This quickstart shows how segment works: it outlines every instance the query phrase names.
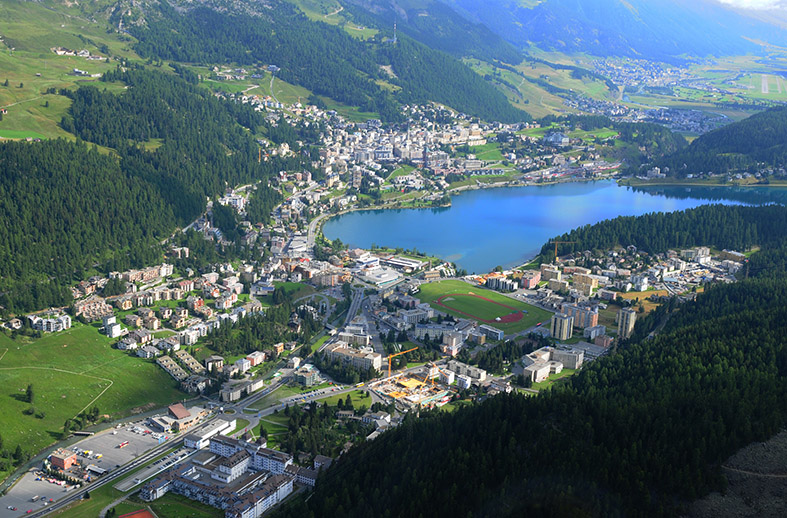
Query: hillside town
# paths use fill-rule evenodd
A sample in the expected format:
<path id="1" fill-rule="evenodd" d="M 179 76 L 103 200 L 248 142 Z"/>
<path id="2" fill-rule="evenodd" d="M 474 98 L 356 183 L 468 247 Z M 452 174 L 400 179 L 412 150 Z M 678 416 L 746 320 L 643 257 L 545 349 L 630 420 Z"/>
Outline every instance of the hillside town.
<path id="1" fill-rule="evenodd" d="M 298 104 L 287 107 L 269 97 L 216 92 L 217 96 L 269 112 L 270 123 L 319 127 L 319 145 L 309 168 L 280 172 L 269 182 L 283 197 L 271 212 L 254 221 L 249 212 L 261 183 L 232 187 L 208 202 L 206 212 L 164 242 L 164 262 L 151 266 L 95 274 L 71 287 L 72 305 L 14 317 L 3 324 L 9 332 L 40 336 L 92 325 L 118 351 L 161 369 L 190 401 L 83 440 L 73 449 L 56 448 L 42 464 L 41 471 L 28 473 L 9 498 L 39 501 L 41 483 L 82 491 L 144 465 L 145 472 L 127 487 L 139 489 L 142 501 L 150 502 L 174 493 L 222 510 L 227 518 L 258 517 L 296 491 L 308 491 L 318 483 L 320 471 L 358 442 L 369 441 L 400 425 L 406 414 L 481 401 L 504 392 L 538 393 L 582 369 L 585 364 L 615 352 L 615 346 L 635 335 L 637 319 L 657 302 L 673 297 L 688 301 L 708 284 L 734 282 L 747 257 L 738 252 L 700 247 L 651 255 L 632 247 L 559 256 L 553 264 L 528 264 L 472 276 L 451 262 L 416 250 L 350 247 L 322 236 L 321 225 L 335 214 L 371 207 L 445 207 L 452 192 L 498 185 L 526 185 L 612 177 L 621 165 L 605 152 L 619 138 L 614 130 L 601 137 L 579 134 L 567 125 L 487 124 L 435 105 L 403 107 L 410 120 L 406 126 L 383 126 L 379 120 L 349 122 L 334 111 Z M 289 432 L 268 437 L 266 426 L 288 427 L 291 411 L 324 412 L 335 442 L 303 445 Z M 301 151 L 262 140 L 259 161 L 295 155 Z M 205 248 L 228 256 L 220 261 L 201 261 Z M 227 210 L 238 225 L 227 229 L 216 215 Z M 246 75 L 247 70 L 213 71 L 230 79 Z M 151 464 L 166 446 L 178 449 Z M 265 340 L 247 340 L 265 327 Z M 184 246 L 184 239 L 196 237 L 195 245 Z M 504 360 L 492 358 L 502 349 Z M 339 397 L 334 408 L 326 400 Z"/>
<path id="2" fill-rule="evenodd" d="M 608 177 L 620 164 L 605 160 L 601 147 L 615 140 L 614 132 L 600 140 L 571 135 L 570 128 L 479 123 L 434 106 L 406 106 L 412 122 L 403 128 L 384 127 L 376 120 L 351 124 L 332 111 L 295 105 L 290 112 L 279 110 L 275 120 L 314 124 L 320 128 L 320 148 L 310 169 L 281 172 L 272 181 L 284 198 L 263 221 L 252 221 L 248 215 L 259 185 L 236 186 L 210 202 L 205 213 L 167 241 L 165 263 L 93 276 L 71 287 L 73 304 L 7 320 L 4 327 L 15 333 L 58 333 L 93 324 L 115 349 L 157 366 L 196 404 L 176 406 L 124 428 L 114 469 L 102 463 L 110 444 L 89 438 L 78 451 L 56 450 L 48 458 L 37 480 L 26 478 L 19 491 L 35 492 L 41 480 L 65 481 L 82 492 L 132 460 L 125 452 L 129 443 L 153 455 L 161 445 L 182 440 L 181 451 L 139 483 L 142 500 L 154 501 L 170 491 L 223 510 L 227 518 L 259 516 L 298 489 L 314 488 L 321 470 L 356 441 L 372 440 L 400 424 L 405 414 L 517 391 L 537 393 L 615 350 L 615 345 L 635 335 L 637 318 L 671 296 L 688 301 L 708 284 L 734 282 L 747 258 L 739 252 L 700 247 L 649 255 L 633 246 L 561 256 L 554 264 L 531 264 L 470 276 L 452 263 L 417 251 L 377 247 L 365 250 L 326 240 L 320 226 L 333 215 L 366 207 L 445 206 L 452 191 L 500 183 L 520 185 Z M 346 441 L 342 447 L 318 445 L 306 456 L 292 437 L 270 449 L 262 432 L 269 416 L 292 407 L 317 408 L 321 399 L 347 396 L 348 405 L 354 390 L 369 399 L 363 407 L 331 409 L 331 429 Z M 218 344 L 270 319 L 276 332 L 257 345 L 218 350 Z M 240 256 L 217 262 L 194 261 L 200 243 L 219 251 L 241 250 Z M 279 109 L 264 98 L 234 94 L 217 94 L 264 109 Z M 215 213 L 229 210 L 238 225 L 233 229 L 221 228 Z M 267 143 L 266 157 L 295 153 L 285 144 L 274 147 Z M 185 246 L 181 236 L 198 236 L 194 246 Z M 249 424 L 240 429 L 233 414 L 242 415 Z M 505 361 L 492 360 L 497 349 L 505 350 Z M 287 306 L 288 314 L 275 316 L 275 309 Z M 265 400 L 265 408 L 250 406 Z"/>

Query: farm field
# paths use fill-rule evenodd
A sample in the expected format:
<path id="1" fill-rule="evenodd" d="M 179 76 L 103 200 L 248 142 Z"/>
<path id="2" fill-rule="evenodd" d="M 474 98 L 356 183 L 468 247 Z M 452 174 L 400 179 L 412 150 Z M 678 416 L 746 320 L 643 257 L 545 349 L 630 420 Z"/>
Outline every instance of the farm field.
<path id="1" fill-rule="evenodd" d="M 4 447 L 13 450 L 18 444 L 31 455 L 58 441 L 65 421 L 73 418 L 86 409 L 95 406 L 99 408 L 100 414 L 116 418 L 133 413 L 162 406 L 183 398 L 185 394 L 178 389 L 175 381 L 154 363 L 111 348 L 112 340 L 100 335 L 95 327 L 75 323 L 71 330 L 46 335 L 36 340 L 21 338 L 14 340 L 4 334 L 0 334 L 0 404 L 2 409 Z M 34 401 L 32 405 L 24 397 L 28 383 L 34 387 Z M 36 415 L 25 415 L 31 407 L 35 408 Z"/>
<path id="2" fill-rule="evenodd" d="M 436 309 L 461 318 L 472 318 L 477 321 L 484 322 L 491 320 L 490 325 L 500 329 L 507 334 L 523 331 L 541 322 L 548 321 L 552 314 L 544 310 L 505 296 L 482 287 L 471 285 L 462 281 L 449 280 L 420 285 L 420 292 L 416 295 L 422 302 L 426 302 Z M 519 320 L 508 322 L 495 322 L 495 318 L 511 315 L 515 311 L 523 311 L 522 316 Z M 461 295 L 477 295 L 481 297 L 465 296 Z"/>

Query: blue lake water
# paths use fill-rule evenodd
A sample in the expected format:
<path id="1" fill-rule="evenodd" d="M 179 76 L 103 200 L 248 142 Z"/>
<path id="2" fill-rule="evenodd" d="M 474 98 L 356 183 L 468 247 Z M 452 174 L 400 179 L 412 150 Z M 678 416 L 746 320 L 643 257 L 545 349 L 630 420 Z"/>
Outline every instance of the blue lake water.
<path id="1" fill-rule="evenodd" d="M 536 255 L 545 242 L 576 227 L 624 215 L 640 215 L 651 212 L 678 211 L 709 203 L 738 204 L 786 203 L 787 189 L 760 187 L 748 188 L 678 187 L 638 188 L 622 187 L 611 181 L 475 190 L 452 196 L 452 207 L 433 209 L 398 209 L 353 212 L 333 218 L 324 224 L 323 233 L 329 240 L 338 238 L 351 246 L 368 248 L 372 245 L 417 249 L 456 263 L 469 272 L 486 272 L 498 265 L 508 267 L 523 263 Z"/>

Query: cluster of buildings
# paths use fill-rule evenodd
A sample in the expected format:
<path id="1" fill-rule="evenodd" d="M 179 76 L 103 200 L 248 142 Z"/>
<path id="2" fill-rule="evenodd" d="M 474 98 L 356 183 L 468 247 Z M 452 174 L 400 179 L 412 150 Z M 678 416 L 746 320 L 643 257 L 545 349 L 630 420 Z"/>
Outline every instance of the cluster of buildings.
<path id="1" fill-rule="evenodd" d="M 59 56 L 74 56 L 84 58 L 91 61 L 97 61 L 106 59 L 104 56 L 92 54 L 89 50 L 85 49 L 79 50 L 77 51 L 63 47 L 58 46 L 50 49 L 53 53 Z"/>
<path id="2" fill-rule="evenodd" d="M 71 328 L 72 324 L 71 317 L 66 314 L 52 314 L 43 316 L 33 315 L 27 316 L 32 329 L 44 332 L 57 332 L 66 330 Z"/>
<path id="3" fill-rule="evenodd" d="M 170 491 L 223 510 L 226 518 L 257 518 L 290 495 L 296 484 L 314 487 L 319 470 L 328 466 L 333 459 L 321 456 L 316 456 L 312 469 L 294 465 L 292 456 L 266 447 L 266 443 L 263 439 L 253 442 L 230 438 L 224 435 L 215 435 L 209 438 L 208 447 L 192 456 L 186 461 L 166 471 L 144 485 L 140 494 L 144 501 L 154 501 Z"/>
<path id="4" fill-rule="evenodd" d="M 739 253 L 722 253 L 712 258 L 709 247 L 698 247 L 677 251 L 673 250 L 651 256 L 632 246 L 623 249 L 611 250 L 595 256 L 589 250 L 564 257 L 561 265 L 541 265 L 539 282 L 529 288 L 536 291 L 528 295 L 533 301 L 545 307 L 564 312 L 563 305 L 567 303 L 583 303 L 598 299 L 603 302 L 619 300 L 621 293 L 660 290 L 666 291 L 670 295 L 684 295 L 707 283 L 734 282 L 736 273 L 742 268 L 745 257 Z"/>

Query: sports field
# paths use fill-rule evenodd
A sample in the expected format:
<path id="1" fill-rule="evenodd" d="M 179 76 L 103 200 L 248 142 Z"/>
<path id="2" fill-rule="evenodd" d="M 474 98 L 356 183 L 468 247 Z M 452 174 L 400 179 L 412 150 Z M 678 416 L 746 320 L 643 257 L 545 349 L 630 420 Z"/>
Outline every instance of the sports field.
<path id="1" fill-rule="evenodd" d="M 416 295 L 422 302 L 426 302 L 436 309 L 460 318 L 469 318 L 479 322 L 489 324 L 509 334 L 519 332 L 534 326 L 540 322 L 547 322 L 552 315 L 544 310 L 479 286 L 475 286 L 462 281 L 449 280 L 420 285 L 420 291 Z"/>

